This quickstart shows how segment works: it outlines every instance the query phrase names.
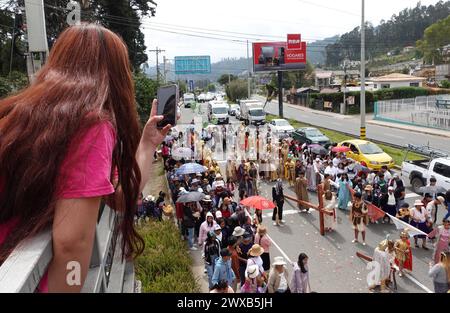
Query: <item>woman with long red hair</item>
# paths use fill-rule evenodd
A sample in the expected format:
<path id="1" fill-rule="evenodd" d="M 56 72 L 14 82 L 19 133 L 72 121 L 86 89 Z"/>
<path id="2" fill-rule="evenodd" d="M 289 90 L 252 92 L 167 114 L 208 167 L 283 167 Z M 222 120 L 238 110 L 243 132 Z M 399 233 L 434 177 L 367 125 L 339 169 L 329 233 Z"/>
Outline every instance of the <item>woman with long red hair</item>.
<path id="1" fill-rule="evenodd" d="M 160 131 L 155 124 L 163 118 L 156 115 L 156 102 L 154 101 L 150 118 L 141 132 L 139 125 L 130 65 L 126 45 L 116 34 L 98 25 L 84 24 L 67 28 L 59 37 L 53 47 L 48 60 L 29 87 L 15 95 L 0 101 L 0 265 L 20 242 L 48 228 L 52 229 L 53 245 L 53 258 L 39 286 L 39 291 L 60 292 L 79 292 L 86 277 L 91 256 L 100 204 L 102 198 L 113 209 L 120 212 L 119 230 L 121 234 L 123 257 L 127 258 L 134 257 L 143 251 L 144 242 L 133 227 L 133 222 L 138 196 L 148 180 L 154 152 L 170 128 L 170 124 Z M 81 266 L 81 286 L 70 286 L 66 283 L 67 263 L 76 260 Z"/>

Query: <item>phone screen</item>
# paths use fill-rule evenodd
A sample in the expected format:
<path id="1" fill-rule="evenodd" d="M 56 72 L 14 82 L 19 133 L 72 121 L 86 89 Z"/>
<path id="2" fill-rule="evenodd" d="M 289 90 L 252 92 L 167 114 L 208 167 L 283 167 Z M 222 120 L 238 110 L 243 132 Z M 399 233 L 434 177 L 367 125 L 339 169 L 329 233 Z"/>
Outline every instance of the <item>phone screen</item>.
<path id="1" fill-rule="evenodd" d="M 179 98 L 178 87 L 177 85 L 170 85 L 164 86 L 159 88 L 157 94 L 158 102 L 157 111 L 157 115 L 161 115 L 164 117 L 157 125 L 158 128 L 162 128 L 169 124 L 173 126 L 176 126 L 177 108 Z"/>

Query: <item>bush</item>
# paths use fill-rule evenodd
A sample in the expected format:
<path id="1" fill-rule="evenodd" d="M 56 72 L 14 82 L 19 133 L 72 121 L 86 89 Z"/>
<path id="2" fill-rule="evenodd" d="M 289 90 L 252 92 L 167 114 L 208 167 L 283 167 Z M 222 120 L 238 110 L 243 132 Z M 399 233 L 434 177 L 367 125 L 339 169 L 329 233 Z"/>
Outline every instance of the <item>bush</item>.
<path id="1" fill-rule="evenodd" d="M 200 288 L 191 270 L 192 261 L 187 251 L 186 244 L 180 238 L 180 234 L 178 229 L 173 222 L 170 220 L 161 222 L 153 221 L 139 229 L 139 232 L 144 239 L 146 247 L 144 252 L 135 262 L 137 279 L 142 280 L 142 292 L 161 292 L 188 293 L 199 292 Z"/>
<path id="2" fill-rule="evenodd" d="M 5 78 L 0 76 L 0 98 L 6 97 L 7 95 L 11 93 L 12 89 L 12 87 L 8 79 Z"/>
<path id="3" fill-rule="evenodd" d="M 445 80 L 441 82 L 440 85 L 441 88 L 450 89 L 450 82 L 449 80 Z"/>
<path id="4" fill-rule="evenodd" d="M 232 81 L 228 84 L 226 88 L 226 92 L 228 99 L 232 101 L 232 102 L 236 102 L 239 99 L 243 99 L 247 98 L 248 93 L 247 86 L 247 82 L 244 80 L 239 79 Z"/>

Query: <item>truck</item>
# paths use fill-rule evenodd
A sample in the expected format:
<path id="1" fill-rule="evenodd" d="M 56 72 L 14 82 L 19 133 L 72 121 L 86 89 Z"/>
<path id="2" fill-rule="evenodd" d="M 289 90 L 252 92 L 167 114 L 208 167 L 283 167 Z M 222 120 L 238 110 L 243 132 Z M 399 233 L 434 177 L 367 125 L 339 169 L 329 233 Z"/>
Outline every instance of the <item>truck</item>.
<path id="1" fill-rule="evenodd" d="M 409 181 L 414 192 L 420 194 L 421 193 L 421 187 L 425 186 L 429 183 L 429 179 L 432 177 L 436 178 L 436 185 L 443 190 L 450 190 L 450 159 L 447 152 L 431 148 L 428 146 L 419 146 L 408 144 L 407 147 L 407 152 L 404 160 L 402 163 L 401 176 L 404 180 Z M 409 151 L 424 155 L 424 158 L 419 160 L 407 160 Z"/>
<path id="2" fill-rule="evenodd" d="M 210 122 L 215 121 L 219 124 L 228 124 L 229 122 L 229 116 L 228 114 L 229 106 L 226 102 L 213 100 L 208 103 L 207 115 Z"/>
<path id="3" fill-rule="evenodd" d="M 186 108 L 190 108 L 193 103 L 195 103 L 195 95 L 192 93 L 185 93 L 183 96 L 184 107 Z"/>
<path id="4" fill-rule="evenodd" d="M 265 124 L 266 114 L 264 111 L 264 105 L 261 101 L 255 100 L 239 100 L 240 110 L 240 119 L 244 121 L 246 125 L 252 124 L 257 125 Z"/>

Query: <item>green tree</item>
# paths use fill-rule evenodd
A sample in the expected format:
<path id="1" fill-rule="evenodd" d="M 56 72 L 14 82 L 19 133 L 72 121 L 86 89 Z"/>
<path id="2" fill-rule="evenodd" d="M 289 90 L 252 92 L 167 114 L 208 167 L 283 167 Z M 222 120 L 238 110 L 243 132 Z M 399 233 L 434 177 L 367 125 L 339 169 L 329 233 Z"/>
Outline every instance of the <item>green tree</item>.
<path id="1" fill-rule="evenodd" d="M 234 75 L 230 74 L 222 74 L 217 81 L 219 84 L 224 85 L 228 84 L 230 82 L 237 79 L 238 77 Z"/>
<path id="2" fill-rule="evenodd" d="M 248 94 L 247 85 L 247 81 L 239 79 L 238 79 L 229 83 L 226 87 L 226 91 L 227 97 L 230 101 L 235 102 L 239 99 L 243 99 L 247 98 L 247 92 Z"/>
<path id="3" fill-rule="evenodd" d="M 214 84 L 210 84 L 207 86 L 207 90 L 210 92 L 215 92 L 216 90 L 216 86 Z"/>
<path id="4" fill-rule="evenodd" d="M 443 61 L 442 51 L 442 47 L 450 43 L 450 14 L 447 18 L 443 19 L 432 25 L 425 30 L 424 35 L 422 40 L 417 41 L 417 48 L 424 54 L 425 62 L 437 64 Z"/>
<path id="5" fill-rule="evenodd" d="M 135 73 L 133 77 L 135 85 L 135 96 L 137 109 L 141 123 L 145 125 L 150 115 L 152 101 L 156 97 L 157 91 L 157 82 L 148 78 L 145 74 L 141 73 Z"/>
<path id="6" fill-rule="evenodd" d="M 7 96 L 7 95 L 11 93 L 12 89 L 12 87 L 8 79 L 5 78 L 0 76 L 0 99 Z"/>

